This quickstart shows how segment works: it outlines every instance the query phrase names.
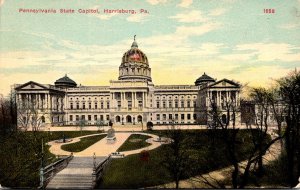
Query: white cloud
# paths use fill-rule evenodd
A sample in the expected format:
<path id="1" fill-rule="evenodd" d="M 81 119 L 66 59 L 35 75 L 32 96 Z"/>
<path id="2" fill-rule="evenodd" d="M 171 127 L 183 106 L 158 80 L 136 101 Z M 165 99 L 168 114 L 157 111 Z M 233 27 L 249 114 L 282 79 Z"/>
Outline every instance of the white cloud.
<path id="1" fill-rule="evenodd" d="M 217 29 L 221 27 L 221 24 L 219 23 L 211 23 L 213 22 L 197 26 L 179 26 L 176 31 L 176 34 L 179 36 L 185 37 L 194 36 L 199 36 L 209 32 Z"/>
<path id="2" fill-rule="evenodd" d="M 218 8 L 213 10 L 212 10 L 207 14 L 210 16 L 219 16 L 225 13 L 226 11 L 226 9 L 222 8 Z"/>
<path id="3" fill-rule="evenodd" d="M 241 51 L 250 50 L 252 54 L 256 55 L 257 57 L 257 61 L 274 61 L 278 60 L 286 62 L 300 61 L 300 47 L 295 46 L 290 44 L 282 43 L 267 43 L 269 44 L 261 43 L 250 43 L 252 44 L 248 44 L 236 45 L 237 49 L 235 50 Z"/>
<path id="4" fill-rule="evenodd" d="M 205 16 L 204 17 L 200 11 L 193 10 L 193 11 L 186 12 L 184 13 L 178 14 L 174 16 L 168 17 L 170 18 L 178 20 L 178 22 L 190 23 L 195 22 L 204 22 L 208 21 L 208 17 L 207 19 Z"/>
<path id="5" fill-rule="evenodd" d="M 185 8 L 188 8 L 193 2 L 193 0 L 181 0 L 181 3 L 177 5 L 177 6 Z"/>
<path id="6" fill-rule="evenodd" d="M 148 0 L 146 1 L 152 5 L 163 4 L 167 2 L 169 0 Z"/>
<path id="7" fill-rule="evenodd" d="M 300 24 L 292 23 L 288 23 L 286 24 L 280 25 L 279 28 L 286 29 L 288 30 L 298 28 L 300 25 Z"/>
<path id="8" fill-rule="evenodd" d="M 146 14 L 133 14 L 129 16 L 125 19 L 130 22 L 143 22 L 147 20 L 146 18 L 149 16 Z"/>

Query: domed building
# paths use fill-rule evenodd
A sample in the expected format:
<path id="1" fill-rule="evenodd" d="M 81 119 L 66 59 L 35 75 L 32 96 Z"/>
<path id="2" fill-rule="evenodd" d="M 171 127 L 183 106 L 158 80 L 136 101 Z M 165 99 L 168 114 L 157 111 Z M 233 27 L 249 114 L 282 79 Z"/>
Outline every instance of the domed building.
<path id="1" fill-rule="evenodd" d="M 66 75 L 54 82 L 54 85 L 48 84 L 41 84 L 36 82 L 30 81 L 24 84 L 16 84 L 15 87 L 18 108 L 27 103 L 31 104 L 38 110 L 44 126 L 77 125 L 106 125 L 110 122 L 114 123 L 114 127 L 124 127 L 134 125 L 145 126 L 147 122 L 151 122 L 155 125 L 162 125 L 174 123 L 179 125 L 194 124 L 209 124 L 210 120 L 208 114 L 212 102 L 217 103 L 222 113 L 226 101 L 231 101 L 239 106 L 239 97 L 240 85 L 227 79 L 223 79 L 218 81 L 205 73 L 198 78 L 193 85 L 154 85 L 152 81 L 150 63 L 146 54 L 139 48 L 135 38 L 132 45 L 123 55 L 119 67 L 119 76 L 117 80 L 111 80 L 109 86 L 77 86 L 76 82 Z M 25 120 L 30 118 L 23 117 Z"/>
<path id="2" fill-rule="evenodd" d="M 65 76 L 55 81 L 55 86 L 58 87 L 63 88 L 67 88 L 76 87 L 77 86 L 76 82 L 71 79 L 67 76 L 67 73 Z"/>

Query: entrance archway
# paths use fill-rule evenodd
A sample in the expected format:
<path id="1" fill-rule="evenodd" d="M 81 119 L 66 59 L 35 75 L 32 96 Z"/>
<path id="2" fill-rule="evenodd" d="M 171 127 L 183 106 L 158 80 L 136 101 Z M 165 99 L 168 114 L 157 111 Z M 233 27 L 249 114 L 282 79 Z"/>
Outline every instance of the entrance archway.
<path id="1" fill-rule="evenodd" d="M 120 116 L 116 116 L 116 121 L 118 124 L 121 120 Z"/>
<path id="2" fill-rule="evenodd" d="M 142 116 L 140 115 L 138 115 L 137 120 L 138 122 L 142 122 Z"/>
<path id="3" fill-rule="evenodd" d="M 128 123 L 132 123 L 132 118 L 129 114 L 127 117 L 126 115 L 126 122 Z"/>

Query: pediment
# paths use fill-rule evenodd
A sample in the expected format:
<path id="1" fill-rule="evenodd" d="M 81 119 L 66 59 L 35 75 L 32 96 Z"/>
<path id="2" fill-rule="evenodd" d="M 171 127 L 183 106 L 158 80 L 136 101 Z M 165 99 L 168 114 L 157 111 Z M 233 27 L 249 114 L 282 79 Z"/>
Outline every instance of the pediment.
<path id="1" fill-rule="evenodd" d="M 222 79 L 222 80 L 216 82 L 210 85 L 210 88 L 239 88 L 240 86 L 239 84 L 230 80 L 226 79 Z"/>
<path id="2" fill-rule="evenodd" d="M 16 90 L 43 90 L 48 89 L 47 87 L 41 84 L 31 81 L 30 81 L 26 83 L 17 87 Z"/>

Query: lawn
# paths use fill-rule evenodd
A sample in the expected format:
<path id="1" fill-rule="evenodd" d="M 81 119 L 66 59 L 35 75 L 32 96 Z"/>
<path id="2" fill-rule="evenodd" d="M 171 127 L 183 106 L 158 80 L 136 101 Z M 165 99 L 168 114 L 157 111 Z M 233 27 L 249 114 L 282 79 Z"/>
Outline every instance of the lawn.
<path id="1" fill-rule="evenodd" d="M 112 160 L 111 164 L 107 170 L 107 172 L 100 183 L 98 188 L 137 188 L 150 187 L 163 184 L 168 183 L 173 181 L 165 167 L 163 167 L 163 154 L 169 145 L 164 145 L 156 149 L 149 151 L 149 161 L 142 161 L 139 154 L 132 155 L 119 159 Z M 226 158 L 226 147 L 220 139 L 223 131 L 215 131 L 213 135 L 211 130 L 188 130 L 182 131 L 185 136 L 185 142 L 188 143 L 188 150 L 191 154 L 192 164 L 186 169 L 190 172 L 183 177 L 185 178 L 206 173 L 217 169 L 225 167 L 230 165 L 228 160 Z M 243 160 L 247 158 L 247 153 L 252 148 L 251 143 L 251 139 L 247 130 L 239 130 L 237 146 L 238 151 L 237 155 L 239 160 Z M 165 136 L 168 131 L 153 131 L 151 132 L 160 136 Z"/>
<path id="2" fill-rule="evenodd" d="M 134 150 L 149 146 L 151 144 L 146 142 L 147 139 L 151 138 L 151 136 L 144 135 L 138 134 L 132 134 L 122 145 L 117 151 L 119 152 L 124 151 Z"/>
<path id="3" fill-rule="evenodd" d="M 68 144 L 62 145 L 61 148 L 62 149 L 69 152 L 80 152 L 84 150 L 97 142 L 107 136 L 105 135 L 107 134 L 99 134 L 101 135 L 97 135 L 88 137 L 81 138 L 79 142 Z"/>

